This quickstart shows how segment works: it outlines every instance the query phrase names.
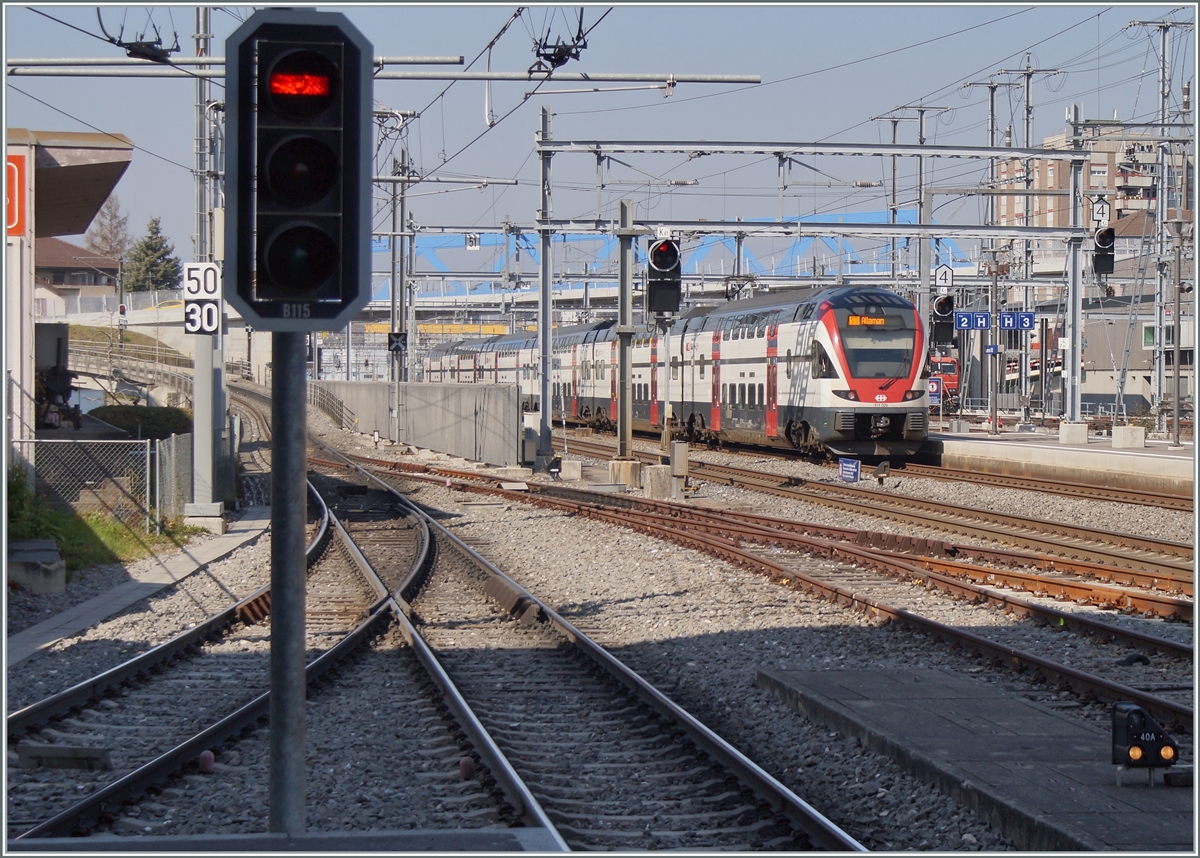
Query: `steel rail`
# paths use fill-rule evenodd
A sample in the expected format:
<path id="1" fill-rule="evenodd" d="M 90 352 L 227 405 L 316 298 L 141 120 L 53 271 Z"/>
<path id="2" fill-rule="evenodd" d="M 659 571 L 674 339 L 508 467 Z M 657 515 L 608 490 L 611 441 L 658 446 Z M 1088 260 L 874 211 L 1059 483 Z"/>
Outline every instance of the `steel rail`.
<path id="1" fill-rule="evenodd" d="M 657 712 L 680 726 L 698 746 L 712 758 L 731 770 L 762 799 L 766 801 L 777 811 L 786 815 L 814 841 L 829 849 L 859 852 L 867 850 L 823 815 L 701 722 L 589 638 L 551 608 L 494 566 L 447 530 L 434 519 L 430 523 L 492 576 L 491 594 L 500 596 L 501 604 L 513 614 L 527 615 L 539 611 L 575 645 Z"/>
<path id="2" fill-rule="evenodd" d="M 903 621 L 913 626 L 1021 666 L 1031 667 L 1050 675 L 1079 693 L 1089 693 L 1106 700 L 1132 699 L 1165 719 L 1178 721 L 1191 730 L 1192 708 L 981 637 L 859 595 L 843 588 L 780 565 L 741 548 L 737 539 L 711 535 L 711 524 L 695 530 L 680 528 L 678 518 L 657 516 L 655 520 L 640 523 L 621 517 L 618 509 L 607 509 L 596 502 L 591 513 L 597 518 L 702 551 L 753 571 L 765 572 L 772 578 L 786 579 L 815 594 L 841 604 Z M 1071 628 L 1084 628 L 1124 640 L 1139 647 L 1179 653 L 1179 645 L 1167 640 L 1094 622 L 1056 609 L 1034 605 L 1016 597 L 976 588 L 972 585 L 930 572 L 890 555 L 829 542 L 832 549 L 873 565 L 884 563 L 903 567 L 916 577 L 926 580 L 933 574 L 945 588 L 984 597 L 996 603 L 1022 610 L 1035 610 L 1059 625 Z M 472 481 L 458 486 L 465 490 L 504 496 L 516 501 L 528 501 L 538 495 L 480 487 Z M 582 503 L 577 511 L 588 512 Z"/>
<path id="3" fill-rule="evenodd" d="M 765 516 L 724 509 L 720 514 L 724 520 L 735 520 L 789 532 L 815 534 L 899 553 L 933 557 L 969 557 L 997 564 L 1031 566 L 1061 573 L 1071 573 L 1134 587 L 1193 595 L 1193 578 L 1190 573 L 1166 572 L 1144 572 L 1085 559 L 1051 554 L 1034 554 L 1016 550 L 949 542 L 935 538 L 876 532 Z M 495 478 L 489 475 L 427 465 L 375 459 L 350 453 L 350 458 L 373 466 L 406 473 L 418 480 L 425 473 L 475 483 L 494 482 Z M 659 504 L 665 509 L 677 506 L 668 502 L 620 494 L 604 495 L 604 501 L 607 505 L 646 508 Z M 568 497 L 595 498 L 595 493 L 558 484 L 531 486 L 532 491 Z"/>
<path id="4" fill-rule="evenodd" d="M 9 714 L 6 718 L 6 728 L 10 736 L 52 717 L 63 715 L 114 688 L 167 662 L 178 654 L 197 645 L 238 619 L 249 622 L 259 621 L 266 615 L 269 604 L 270 585 L 265 585 L 213 617 L 133 658 L 73 686 Z M 321 525 L 306 551 L 310 559 L 316 556 L 327 535 L 329 510 L 310 482 L 309 491 L 322 508 Z"/>
<path id="5" fill-rule="evenodd" d="M 458 722 L 519 816 L 528 824 L 547 829 L 563 851 L 571 851 L 536 798 L 475 714 L 409 618 L 411 607 L 401 594 L 416 586 L 427 573 L 433 562 L 431 523 L 432 519 L 417 506 L 385 482 L 347 460 L 349 467 L 361 473 L 397 498 L 409 515 L 419 522 L 424 539 L 419 561 L 391 595 L 387 602 L 394 614 L 403 635 Z M 353 553 L 356 562 L 363 568 L 371 568 L 369 561 L 355 545 Z M 343 455 L 330 449 L 336 455 Z"/>
<path id="6" fill-rule="evenodd" d="M 927 569 L 939 568 L 948 574 L 986 581 L 995 581 L 1028 590 L 1078 599 L 1084 598 L 1116 607 L 1131 607 L 1191 623 L 1194 605 L 1192 601 L 1151 593 L 1141 593 L 1099 584 L 1013 570 L 979 566 L 948 557 L 946 544 L 931 540 L 881 534 L 870 534 L 884 537 L 881 543 L 860 539 L 867 531 L 804 525 L 787 520 L 727 511 L 715 511 L 659 500 L 637 498 L 627 499 L 552 485 L 533 489 L 536 494 L 579 499 L 583 502 L 655 511 L 682 521 L 688 526 L 688 519 L 703 521 L 704 526 L 756 537 L 756 541 L 786 543 L 792 538 L 783 534 L 805 534 L 808 530 L 826 531 L 820 538 L 861 545 L 885 556 L 919 556 Z M 1152 578 L 1150 584 L 1162 585 L 1161 579 Z M 731 522 L 737 522 L 738 528 L 730 528 Z"/>
<path id="7" fill-rule="evenodd" d="M 894 607 L 781 565 L 740 548 L 734 540 L 697 531 L 684 531 L 655 524 L 628 525 L 677 544 L 697 549 L 773 579 L 783 579 L 836 603 L 872 614 L 898 620 L 932 635 L 1015 665 L 1034 669 L 1081 694 L 1091 694 L 1104 701 L 1133 700 L 1164 721 L 1178 723 L 1187 733 L 1192 731 L 1194 708 L 1050 660 L 923 617 L 902 608 Z"/>
<path id="8" fill-rule="evenodd" d="M 923 563 L 934 563 L 954 571 L 948 574 L 922 568 L 912 562 L 912 555 L 865 547 L 849 542 L 784 534 L 770 528 L 722 520 L 721 515 L 699 510 L 684 510 L 673 513 L 650 512 L 625 507 L 645 521 L 661 529 L 718 534 L 738 545 L 745 542 L 813 551 L 823 556 L 838 557 L 892 574 L 903 573 L 949 593 L 976 601 L 984 601 L 1056 626 L 1120 641 L 1144 650 L 1163 652 L 1185 658 L 1193 657 L 1194 647 L 1142 632 L 1125 629 L 1086 617 L 1039 604 L 962 579 L 966 574 L 975 579 L 996 575 L 997 570 L 971 566 L 953 561 L 933 561 L 921 557 Z M 630 526 L 618 511 L 607 504 L 607 497 L 597 494 L 592 501 L 552 500 L 547 505 L 622 526 Z M 1161 609 L 1191 614 L 1191 604 L 1169 599 L 1153 603 Z M 540 491 L 522 499 L 522 493 L 498 491 L 512 500 L 538 503 L 546 495 Z M 1125 596 L 1125 591 L 1112 591 Z"/>
<path id="9" fill-rule="evenodd" d="M 842 554 L 863 561 L 873 557 L 886 561 L 889 566 L 963 595 L 1004 604 L 1062 626 L 1067 616 L 1079 627 L 1120 638 L 1126 631 L 1110 625 L 1070 614 L 989 589 L 988 582 L 993 580 L 1026 590 L 1086 599 L 1118 607 L 1133 607 L 1159 615 L 1192 622 L 1193 602 L 1152 594 L 1143 594 L 1106 586 L 1014 571 L 983 567 L 954 560 L 924 556 L 918 557 L 925 570 L 912 563 L 915 555 L 876 546 L 862 546 L 848 540 L 839 541 L 781 532 L 772 526 L 730 518 L 724 514 L 698 509 L 693 510 L 674 505 L 674 509 L 655 511 L 627 507 L 668 527 L 672 526 L 721 533 L 732 539 L 785 547 L 817 550 L 826 555 Z M 1130 631 L 1129 641 L 1139 645 L 1180 650 L 1180 645 L 1154 636 Z M 592 498 L 570 503 L 570 509 L 586 514 L 589 507 L 609 507 L 607 498 L 595 492 Z M 530 499 L 560 495 L 552 489 L 530 493 Z M 982 583 L 949 583 L 964 578 Z M 1181 652 L 1191 656 L 1192 648 L 1188 645 Z M 508 498 L 520 499 L 520 493 L 509 493 Z"/>
<path id="10" fill-rule="evenodd" d="M 524 615 L 539 612 L 551 622 L 575 645 L 662 715 L 680 726 L 701 749 L 732 771 L 761 798 L 778 811 L 786 815 L 813 840 L 829 849 L 859 852 L 867 850 L 798 796 L 751 760 L 581 632 L 555 611 L 498 569 L 431 517 L 429 525 L 493 577 L 488 589 L 512 615 Z"/>
<path id="11" fill-rule="evenodd" d="M 1007 541 L 1055 554 L 1082 554 L 1105 558 L 1112 566 L 1137 568 L 1171 577 L 1191 574 L 1192 548 L 1184 544 L 1126 534 L 1109 534 L 1095 529 L 1071 526 L 1026 517 L 995 513 L 985 510 L 941 504 L 877 492 L 851 489 L 793 478 L 737 473 L 740 469 L 702 465 L 688 465 L 692 475 L 709 481 L 752 489 L 792 499 L 813 502 L 875 517 L 887 518 L 925 527 L 951 527 L 989 541 Z M 1085 539 L 1090 541 L 1072 545 L 1053 539 L 1055 533 L 1062 539 Z M 1157 554 L 1159 558 L 1132 555 L 1129 549 Z M 1000 530 L 993 522 L 1008 522 L 1011 528 Z"/>
<path id="12" fill-rule="evenodd" d="M 1189 495 L 1180 495 L 1163 492 L 1145 491 L 1079 483 L 1069 483 L 1032 477 L 977 472 L 908 462 L 892 469 L 892 474 L 948 481 L 958 481 L 1074 497 L 1140 505 L 1190 512 L 1194 510 L 1193 498 Z"/>
<path id="13" fill-rule="evenodd" d="M 239 733 L 268 714 L 271 694 L 268 690 L 197 734 L 151 761 L 133 770 L 107 786 L 12 839 L 26 840 L 74 834 L 80 825 L 95 822 L 108 808 L 143 794 L 147 788 L 161 782 L 184 767 L 203 750 Z M 372 570 L 361 570 L 379 597 L 362 623 L 305 667 L 305 682 L 311 683 L 373 635 L 380 620 L 389 617 L 389 613 L 378 609 L 390 600 L 386 589 Z M 313 547 L 319 545 L 319 540 L 314 540 L 307 555 L 310 561 L 313 557 Z M 335 530 L 342 539 L 345 530 L 335 526 Z"/>

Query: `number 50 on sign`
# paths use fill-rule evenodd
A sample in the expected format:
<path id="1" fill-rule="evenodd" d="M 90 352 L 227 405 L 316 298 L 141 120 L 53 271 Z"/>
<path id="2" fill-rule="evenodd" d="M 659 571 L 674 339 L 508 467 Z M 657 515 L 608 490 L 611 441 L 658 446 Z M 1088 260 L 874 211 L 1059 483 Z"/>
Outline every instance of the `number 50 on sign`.
<path id="1" fill-rule="evenodd" d="M 221 274 L 218 264 L 205 262 L 184 262 L 184 282 L 183 286 L 184 312 L 184 331 L 190 334 L 217 334 L 220 330 L 221 316 L 220 307 L 221 285 Z"/>

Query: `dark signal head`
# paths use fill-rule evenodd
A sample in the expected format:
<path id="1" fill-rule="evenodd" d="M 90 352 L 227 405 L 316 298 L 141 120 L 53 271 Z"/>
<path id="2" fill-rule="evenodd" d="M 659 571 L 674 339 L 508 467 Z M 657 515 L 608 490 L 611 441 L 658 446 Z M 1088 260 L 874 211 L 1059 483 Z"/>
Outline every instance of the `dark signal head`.
<path id="1" fill-rule="evenodd" d="M 677 241 L 670 239 L 657 241 L 652 245 L 648 256 L 651 267 L 661 272 L 669 272 L 678 267 L 680 263 L 680 249 Z"/>

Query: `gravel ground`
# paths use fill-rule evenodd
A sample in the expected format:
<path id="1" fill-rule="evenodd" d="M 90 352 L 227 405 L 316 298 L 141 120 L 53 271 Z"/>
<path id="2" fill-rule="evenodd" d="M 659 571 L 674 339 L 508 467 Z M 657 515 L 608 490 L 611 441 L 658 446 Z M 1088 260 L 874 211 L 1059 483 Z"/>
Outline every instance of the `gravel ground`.
<path id="1" fill-rule="evenodd" d="M 1006 850 L 1013 846 L 982 821 L 934 789 L 901 772 L 890 760 L 860 748 L 858 743 L 805 720 L 753 683 L 758 668 L 839 669 L 946 668 L 1045 702 L 1048 693 L 1015 676 L 949 653 L 899 625 L 880 625 L 858 613 L 813 599 L 685 549 L 595 523 L 522 506 L 478 504 L 480 497 L 429 484 L 413 484 L 412 499 L 444 513 L 442 520 L 492 561 L 616 652 L 621 658 L 757 760 L 781 780 L 874 850 Z M 184 628 L 269 578 L 269 538 L 263 537 L 193 578 L 84 634 L 38 654 L 8 674 L 8 711 L 85 677 Z M 968 503 L 1191 542 L 1193 525 L 1189 515 L 1029 494 L 1006 489 L 973 488 Z M 734 506 L 828 524 L 887 530 L 889 525 L 814 506 L 780 501 L 726 487 L 703 486 L 697 503 Z M 85 572 L 65 597 L 9 597 L 9 633 L 95 593 L 81 589 L 122 582 L 130 571 L 108 566 Z M 330 427 L 316 409 L 309 409 L 310 426 L 336 445 L 414 461 L 435 459 L 386 445 L 376 449 L 370 438 Z M 885 490 L 953 499 L 954 483 L 891 477 Z M 1064 715 L 1099 725 L 1108 708 L 1087 705 L 1064 709 Z M 320 817 L 338 819 L 332 792 L 322 792 Z M 787 462 L 786 473 L 827 480 L 828 471 L 809 476 L 804 463 Z M 222 827 L 221 804 L 205 808 L 206 826 Z M 723 454 L 696 451 L 697 457 L 719 457 Z M 353 752 L 371 757 L 369 745 Z"/>

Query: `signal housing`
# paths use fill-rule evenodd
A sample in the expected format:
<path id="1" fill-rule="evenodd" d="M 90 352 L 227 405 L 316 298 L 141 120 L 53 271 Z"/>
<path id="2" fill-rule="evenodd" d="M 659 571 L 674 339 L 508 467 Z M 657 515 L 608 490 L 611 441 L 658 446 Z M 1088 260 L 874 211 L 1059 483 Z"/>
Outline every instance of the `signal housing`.
<path id="1" fill-rule="evenodd" d="M 226 227 L 225 298 L 256 328 L 269 331 L 341 330 L 370 299 L 370 158 L 373 81 L 373 48 L 343 14 L 294 9 L 259 10 L 226 41 L 227 87 Z"/>
<path id="2" fill-rule="evenodd" d="M 646 312 L 657 315 L 678 314 L 681 304 L 681 254 L 678 240 L 672 239 L 657 239 L 648 246 L 648 264 L 646 294 Z"/>

